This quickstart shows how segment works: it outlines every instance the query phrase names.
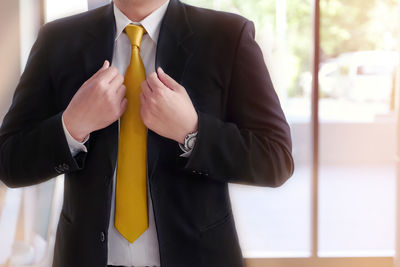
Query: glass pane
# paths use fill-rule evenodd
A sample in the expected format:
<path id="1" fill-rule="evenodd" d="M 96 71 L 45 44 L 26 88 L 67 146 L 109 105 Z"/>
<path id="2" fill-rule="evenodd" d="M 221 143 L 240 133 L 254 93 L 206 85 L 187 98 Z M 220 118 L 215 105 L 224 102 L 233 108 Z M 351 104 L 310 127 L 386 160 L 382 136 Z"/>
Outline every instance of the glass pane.
<path id="1" fill-rule="evenodd" d="M 240 14 L 253 21 L 256 27 L 256 39 L 261 48 L 285 113 L 291 125 L 296 166 L 295 174 L 283 187 L 276 189 L 246 186 L 231 184 L 230 190 L 235 219 L 241 246 L 245 257 L 306 257 L 310 255 L 310 186 L 311 166 L 310 121 L 311 65 L 310 58 L 312 46 L 312 23 L 311 4 L 309 0 L 293 0 L 289 1 L 281 0 L 271 1 L 249 0 L 245 1 L 231 0 L 185 0 L 190 4 L 232 12 Z"/>
<path id="2" fill-rule="evenodd" d="M 397 62 L 396 41 L 398 20 L 397 15 L 397 0 L 321 0 L 322 61 L 320 65 L 320 132 L 321 140 L 320 203 L 320 240 L 319 255 L 324 256 L 394 256 L 395 212 L 395 163 L 394 159 L 396 146 L 394 100 L 394 73 Z"/>

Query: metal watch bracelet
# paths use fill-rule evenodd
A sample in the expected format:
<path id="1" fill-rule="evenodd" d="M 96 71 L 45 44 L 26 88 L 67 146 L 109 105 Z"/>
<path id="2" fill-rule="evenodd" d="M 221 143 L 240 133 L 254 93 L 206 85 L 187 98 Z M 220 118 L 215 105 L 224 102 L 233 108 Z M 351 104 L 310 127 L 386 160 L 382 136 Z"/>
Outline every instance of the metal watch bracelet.
<path id="1" fill-rule="evenodd" d="M 195 144 L 197 137 L 198 131 L 194 132 L 189 134 L 185 136 L 184 142 L 183 144 L 179 143 L 179 147 L 180 147 L 182 151 L 187 152 L 191 151 L 193 148 Z"/>

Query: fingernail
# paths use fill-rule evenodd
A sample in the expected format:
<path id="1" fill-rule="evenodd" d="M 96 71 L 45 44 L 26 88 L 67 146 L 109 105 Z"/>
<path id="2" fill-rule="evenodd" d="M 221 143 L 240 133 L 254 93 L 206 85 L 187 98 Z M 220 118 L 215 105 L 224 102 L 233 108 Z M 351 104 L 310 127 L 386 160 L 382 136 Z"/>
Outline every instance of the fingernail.
<path id="1" fill-rule="evenodd" d="M 103 65 L 103 67 L 107 68 L 105 67 L 108 66 L 109 66 L 109 61 L 107 60 L 106 59 Z"/>
<path id="2" fill-rule="evenodd" d="M 163 69 L 160 67 L 158 67 L 158 71 L 161 73 L 164 73 Z"/>

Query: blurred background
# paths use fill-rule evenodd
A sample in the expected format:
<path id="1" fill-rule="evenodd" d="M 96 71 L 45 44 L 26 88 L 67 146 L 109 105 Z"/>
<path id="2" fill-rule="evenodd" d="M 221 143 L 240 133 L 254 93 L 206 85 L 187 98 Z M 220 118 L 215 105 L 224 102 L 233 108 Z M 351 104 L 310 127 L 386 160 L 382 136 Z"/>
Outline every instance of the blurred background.
<path id="1" fill-rule="evenodd" d="M 399 61 L 400 2 L 394 0 L 184 0 L 190 4 L 237 13 L 254 21 L 256 28 L 256 39 L 262 50 L 282 105 L 292 130 L 296 168 L 294 175 L 283 187 L 275 189 L 236 185 L 229 186 L 241 246 L 248 266 L 326 267 L 369 266 L 389 267 L 400 266 L 396 255 L 400 256 L 400 222 L 400 210 L 397 204 L 400 199 L 397 150 L 399 141 L 398 135 L 399 89 L 398 69 Z M 50 267 L 58 218 L 62 203 L 63 177 L 57 177 L 49 182 L 28 188 L 8 189 L 0 181 L 0 266 L 31 266 Z M 44 23 L 106 4 L 108 0 L 0 0 L 0 7 L 0 73 L 0 122 L 8 109 L 12 95 L 40 26 Z"/>

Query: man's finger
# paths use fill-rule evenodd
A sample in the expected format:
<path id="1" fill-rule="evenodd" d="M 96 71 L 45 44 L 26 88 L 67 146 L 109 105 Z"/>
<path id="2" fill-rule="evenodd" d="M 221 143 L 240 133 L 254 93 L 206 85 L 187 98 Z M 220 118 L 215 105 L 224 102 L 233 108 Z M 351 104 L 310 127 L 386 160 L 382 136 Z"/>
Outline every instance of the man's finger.
<path id="1" fill-rule="evenodd" d="M 110 64 L 108 60 L 105 60 L 101 68 L 99 69 L 97 69 L 99 70 L 88 79 L 91 80 L 97 77 L 104 71 L 108 68 L 109 68 Z"/>
<path id="2" fill-rule="evenodd" d="M 165 86 L 159 79 L 156 73 L 154 72 L 148 76 L 146 80 L 149 86 L 152 90 L 153 92 L 164 88 Z"/>
<path id="3" fill-rule="evenodd" d="M 116 75 L 118 75 L 118 71 L 114 66 L 110 66 L 99 74 L 98 78 L 103 80 L 109 83 L 111 82 Z"/>
<path id="4" fill-rule="evenodd" d="M 122 114 L 126 111 L 128 102 L 127 98 L 123 98 L 121 102 L 120 111 L 121 111 L 120 116 L 122 116 Z"/>
<path id="5" fill-rule="evenodd" d="M 118 98 L 119 99 L 123 99 L 125 97 L 126 93 L 126 87 L 125 85 L 121 85 L 117 90 L 116 94 Z"/>
<path id="6" fill-rule="evenodd" d="M 139 95 L 141 103 L 142 102 L 143 103 L 147 101 L 147 97 L 142 91 Z"/>
<path id="7" fill-rule="evenodd" d="M 182 88 L 182 86 L 178 83 L 176 81 L 163 71 L 161 67 L 160 66 L 157 70 L 159 80 L 167 87 L 173 90 L 178 90 Z"/>
<path id="8" fill-rule="evenodd" d="M 110 84 L 111 86 L 117 89 L 122 85 L 124 81 L 124 77 L 121 75 L 117 74 L 111 81 Z"/>
<path id="9" fill-rule="evenodd" d="M 107 60 L 105 60 L 102 67 L 91 77 L 95 77 L 97 76 L 105 70 L 109 68 L 110 66 L 110 62 Z"/>
<path id="10" fill-rule="evenodd" d="M 150 98 L 152 94 L 152 92 L 147 82 L 145 80 L 142 84 L 142 92 L 146 97 Z"/>

